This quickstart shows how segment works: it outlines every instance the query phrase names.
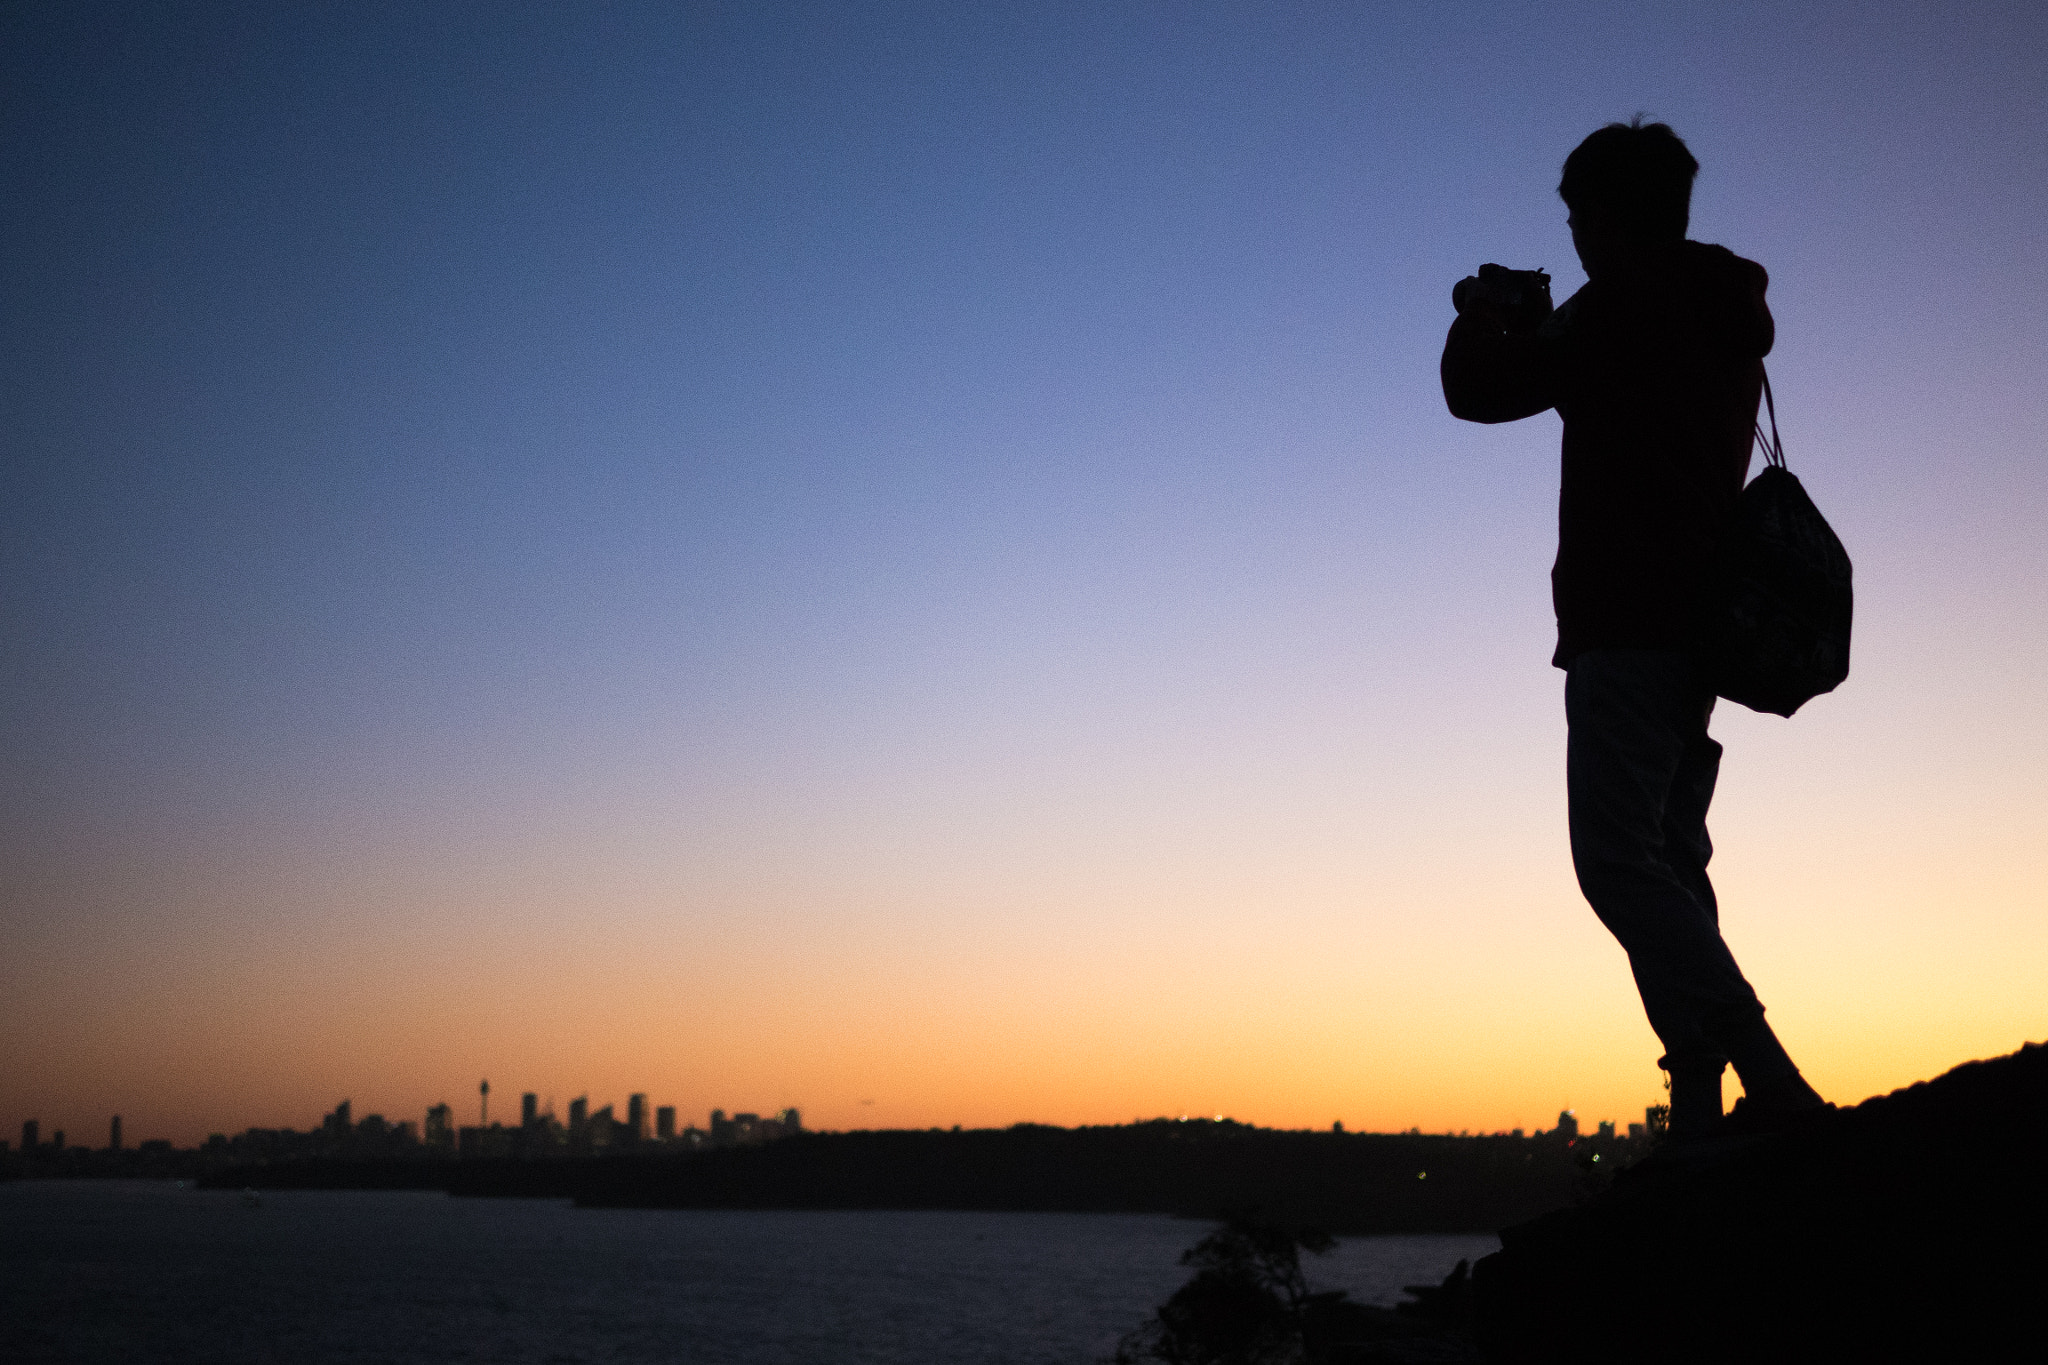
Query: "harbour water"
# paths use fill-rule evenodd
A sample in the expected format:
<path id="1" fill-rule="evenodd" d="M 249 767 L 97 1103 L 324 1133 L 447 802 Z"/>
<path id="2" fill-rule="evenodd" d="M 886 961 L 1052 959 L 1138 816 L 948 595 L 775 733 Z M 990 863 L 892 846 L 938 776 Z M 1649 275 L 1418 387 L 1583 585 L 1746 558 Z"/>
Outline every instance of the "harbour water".
<path id="1" fill-rule="evenodd" d="M 1177 1260 L 1205 1225 L 1155 1216 L 1075 1214 L 598 1210 L 553 1201 L 462 1199 L 421 1192 L 266 1192 L 259 1197 L 146 1182 L 38 1181 L 0 1185 L 0 1314 L 8 1361 L 238 1365 L 274 1362 L 511 1362 L 556 1365 L 668 1362 L 709 1365 L 927 1365 L 1075 1365 L 1100 1359 L 1188 1276 Z M 1344 1288 L 1360 1301 L 1393 1304 L 1405 1284 L 1438 1280 L 1458 1262 L 1498 1248 L 1491 1235 L 1348 1238 L 1309 1268 L 1317 1288 Z"/>

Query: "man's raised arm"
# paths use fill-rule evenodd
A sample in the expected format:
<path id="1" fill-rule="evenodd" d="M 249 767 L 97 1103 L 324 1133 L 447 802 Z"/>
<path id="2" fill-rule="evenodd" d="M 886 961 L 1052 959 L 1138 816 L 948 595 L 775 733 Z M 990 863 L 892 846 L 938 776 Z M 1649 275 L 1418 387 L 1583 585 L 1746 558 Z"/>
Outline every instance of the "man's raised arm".
<path id="1" fill-rule="evenodd" d="M 1443 392 L 1453 417 L 1487 424 L 1514 421 L 1548 410 L 1556 401 L 1556 340 L 1529 334 L 1511 334 L 1498 314 L 1483 302 L 1469 305 L 1451 325 L 1440 367 Z"/>

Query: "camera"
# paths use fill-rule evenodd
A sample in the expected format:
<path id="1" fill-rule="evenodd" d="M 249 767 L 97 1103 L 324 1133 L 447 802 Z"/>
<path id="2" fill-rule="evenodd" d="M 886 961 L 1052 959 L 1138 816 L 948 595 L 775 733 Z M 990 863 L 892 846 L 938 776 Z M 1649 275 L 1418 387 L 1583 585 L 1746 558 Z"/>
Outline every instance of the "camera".
<path id="1" fill-rule="evenodd" d="M 1480 267 L 1477 275 L 1460 280 L 1453 288 L 1453 305 L 1462 314 L 1473 302 L 1484 302 L 1500 313 L 1508 331 L 1515 333 L 1532 333 L 1552 314 L 1553 306 L 1549 290 L 1550 278 L 1543 270 L 1515 270 L 1489 263 Z"/>

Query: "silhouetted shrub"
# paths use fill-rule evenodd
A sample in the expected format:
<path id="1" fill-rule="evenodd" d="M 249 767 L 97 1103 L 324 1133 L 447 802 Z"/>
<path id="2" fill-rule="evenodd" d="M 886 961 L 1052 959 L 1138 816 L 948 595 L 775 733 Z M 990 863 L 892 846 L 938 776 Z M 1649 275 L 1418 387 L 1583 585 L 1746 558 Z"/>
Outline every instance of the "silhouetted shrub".
<path id="1" fill-rule="evenodd" d="M 1459 1362 L 1479 1359 L 1463 1332 L 1467 1265 L 1462 1262 L 1443 1286 L 1410 1288 L 1417 1301 L 1395 1312 L 1351 1302 L 1343 1291 L 1310 1292 L 1299 1254 L 1324 1254 L 1335 1244 L 1327 1233 L 1294 1229 L 1249 1215 L 1233 1215 L 1182 1256 L 1182 1262 L 1197 1273 L 1157 1310 L 1154 1319 L 1122 1339 L 1113 1365 L 1340 1365 L 1411 1361 Z"/>

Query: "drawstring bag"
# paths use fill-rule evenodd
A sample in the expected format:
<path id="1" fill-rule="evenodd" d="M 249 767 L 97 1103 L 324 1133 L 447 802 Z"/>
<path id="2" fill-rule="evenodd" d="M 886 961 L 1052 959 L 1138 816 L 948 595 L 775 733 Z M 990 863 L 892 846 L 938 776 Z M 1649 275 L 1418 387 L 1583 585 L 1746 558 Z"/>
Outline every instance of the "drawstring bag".
<path id="1" fill-rule="evenodd" d="M 1759 422 L 1755 438 L 1763 445 L 1767 466 L 1742 490 L 1718 568 L 1718 589 L 1710 632 L 1710 666 L 1717 695 L 1757 711 L 1789 717 L 1805 702 L 1838 686 L 1848 675 L 1853 602 L 1850 559 L 1840 541 L 1786 464 L 1775 420 L 1775 405 L 1766 373 L 1762 386 L 1772 428 L 1767 436 Z"/>

